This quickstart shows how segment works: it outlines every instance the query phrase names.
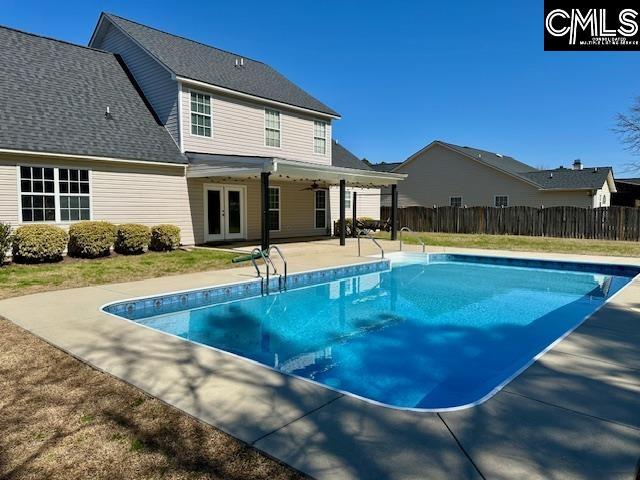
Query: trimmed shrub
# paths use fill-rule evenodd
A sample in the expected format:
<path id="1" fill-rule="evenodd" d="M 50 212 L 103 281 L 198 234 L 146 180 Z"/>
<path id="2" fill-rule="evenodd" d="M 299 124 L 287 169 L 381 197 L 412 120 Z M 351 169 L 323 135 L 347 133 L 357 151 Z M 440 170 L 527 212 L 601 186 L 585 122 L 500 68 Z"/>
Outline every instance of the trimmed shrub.
<path id="1" fill-rule="evenodd" d="M 114 244 L 116 233 L 116 226 L 106 221 L 81 221 L 70 226 L 69 231 L 69 238 L 68 251 L 69 255 L 74 256 L 88 258 L 95 258 L 109 255 L 111 246 Z"/>
<path id="2" fill-rule="evenodd" d="M 28 263 L 51 262 L 60 260 L 68 242 L 68 234 L 63 229 L 52 225 L 40 224 L 21 226 L 16 230 L 13 239 L 13 257 L 15 262 Z"/>
<path id="3" fill-rule="evenodd" d="M 144 248 L 149 244 L 150 238 L 150 229 L 146 226 L 139 224 L 125 224 L 118 226 L 115 243 L 115 249 L 118 253 L 125 254 L 139 254 L 144 252 Z"/>
<path id="4" fill-rule="evenodd" d="M 9 250 L 11 248 L 12 238 L 11 232 L 12 230 L 11 226 L 7 223 L 0 222 L 0 265 L 1 267 L 6 257 L 6 254 Z"/>
<path id="5" fill-rule="evenodd" d="M 156 251 L 169 251 L 178 248 L 180 244 L 180 229 L 178 226 L 167 224 L 163 224 L 152 227 L 151 232 L 151 237 L 149 245 L 149 249 Z"/>

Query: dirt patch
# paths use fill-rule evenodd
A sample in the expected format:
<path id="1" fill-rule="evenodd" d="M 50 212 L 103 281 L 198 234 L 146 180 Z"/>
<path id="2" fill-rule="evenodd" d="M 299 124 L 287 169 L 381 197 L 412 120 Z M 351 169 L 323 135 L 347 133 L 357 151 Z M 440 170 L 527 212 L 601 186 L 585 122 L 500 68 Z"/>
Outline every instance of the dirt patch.
<path id="1" fill-rule="evenodd" d="M 305 477 L 225 433 L 151 397 L 134 387 L 94 369 L 50 345 L 4 319 L 0 318 L 0 440 L 0 479 L 138 479 L 299 479 Z"/>

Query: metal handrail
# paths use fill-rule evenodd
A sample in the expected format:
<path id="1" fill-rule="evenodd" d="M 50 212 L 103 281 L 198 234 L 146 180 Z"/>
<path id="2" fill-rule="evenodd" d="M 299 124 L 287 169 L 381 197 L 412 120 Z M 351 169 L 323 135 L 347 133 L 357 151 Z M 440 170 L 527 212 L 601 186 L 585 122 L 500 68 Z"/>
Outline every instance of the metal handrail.
<path id="1" fill-rule="evenodd" d="M 403 242 L 402 237 L 402 232 L 405 231 L 412 232 L 411 228 L 404 226 L 406 227 L 402 227 L 399 231 L 399 238 L 400 246 L 399 250 L 402 251 Z M 426 246 L 423 240 L 418 236 L 416 236 L 417 241 L 422 245 L 422 252 L 425 253 L 425 250 Z"/>
<path id="2" fill-rule="evenodd" d="M 257 247 L 252 250 L 251 255 L 251 259 L 257 273 L 261 280 L 261 294 L 265 295 L 265 281 L 263 276 L 257 264 L 256 260 L 257 256 L 256 253 L 262 258 L 265 264 L 266 270 L 266 295 L 270 294 L 269 293 L 269 263 L 266 258 L 262 249 Z"/>
<path id="3" fill-rule="evenodd" d="M 271 250 L 274 249 L 282 260 L 284 268 L 284 277 L 280 273 L 279 278 L 279 289 L 281 290 L 283 289 L 282 280 L 284 278 L 284 290 L 288 289 L 287 288 L 287 278 L 288 274 L 287 272 L 288 268 L 286 259 L 277 245 L 271 245 L 267 251 L 267 255 L 274 271 L 274 274 L 278 274 L 277 270 L 273 262 L 271 254 Z"/>
<path id="4" fill-rule="evenodd" d="M 383 248 L 378 242 L 375 238 L 368 233 L 364 232 L 361 230 L 357 230 L 357 234 L 356 234 L 358 245 L 358 256 L 361 256 L 361 249 L 360 240 L 362 236 L 371 240 L 380 250 L 382 259 L 384 259 L 384 250 Z"/>

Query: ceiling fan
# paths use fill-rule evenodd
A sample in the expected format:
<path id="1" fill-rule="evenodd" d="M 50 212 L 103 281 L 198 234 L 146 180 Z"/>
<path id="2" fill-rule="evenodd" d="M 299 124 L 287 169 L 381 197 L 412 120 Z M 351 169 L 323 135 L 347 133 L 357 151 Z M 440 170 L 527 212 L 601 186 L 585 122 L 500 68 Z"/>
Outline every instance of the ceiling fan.
<path id="1" fill-rule="evenodd" d="M 300 190 L 303 191 L 311 191 L 324 190 L 320 186 L 315 180 L 311 185 Z"/>

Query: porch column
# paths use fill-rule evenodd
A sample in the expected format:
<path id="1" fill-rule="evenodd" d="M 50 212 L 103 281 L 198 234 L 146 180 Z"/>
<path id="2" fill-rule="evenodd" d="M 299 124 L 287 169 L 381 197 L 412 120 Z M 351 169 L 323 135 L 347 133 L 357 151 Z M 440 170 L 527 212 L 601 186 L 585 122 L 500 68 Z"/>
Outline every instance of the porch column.
<path id="1" fill-rule="evenodd" d="M 397 215 L 398 204 L 397 185 L 393 184 L 391 187 L 391 240 L 397 240 L 397 233 L 398 229 L 397 220 L 398 216 Z"/>
<path id="2" fill-rule="evenodd" d="M 261 246 L 262 250 L 268 250 L 270 244 L 269 233 L 270 235 L 269 226 L 269 182 L 270 172 L 261 172 L 261 197 L 262 201 L 261 204 L 262 208 L 261 223 Z"/>
<path id="3" fill-rule="evenodd" d="M 340 245 L 342 246 L 346 245 L 346 227 L 345 223 L 346 219 L 345 210 L 346 186 L 346 182 L 343 178 L 340 182 L 339 208 L 340 218 Z"/>
<path id="4" fill-rule="evenodd" d="M 356 225 L 357 219 L 357 192 L 353 191 L 352 202 L 352 224 L 353 226 L 352 231 L 352 235 L 354 238 L 357 237 Z"/>

